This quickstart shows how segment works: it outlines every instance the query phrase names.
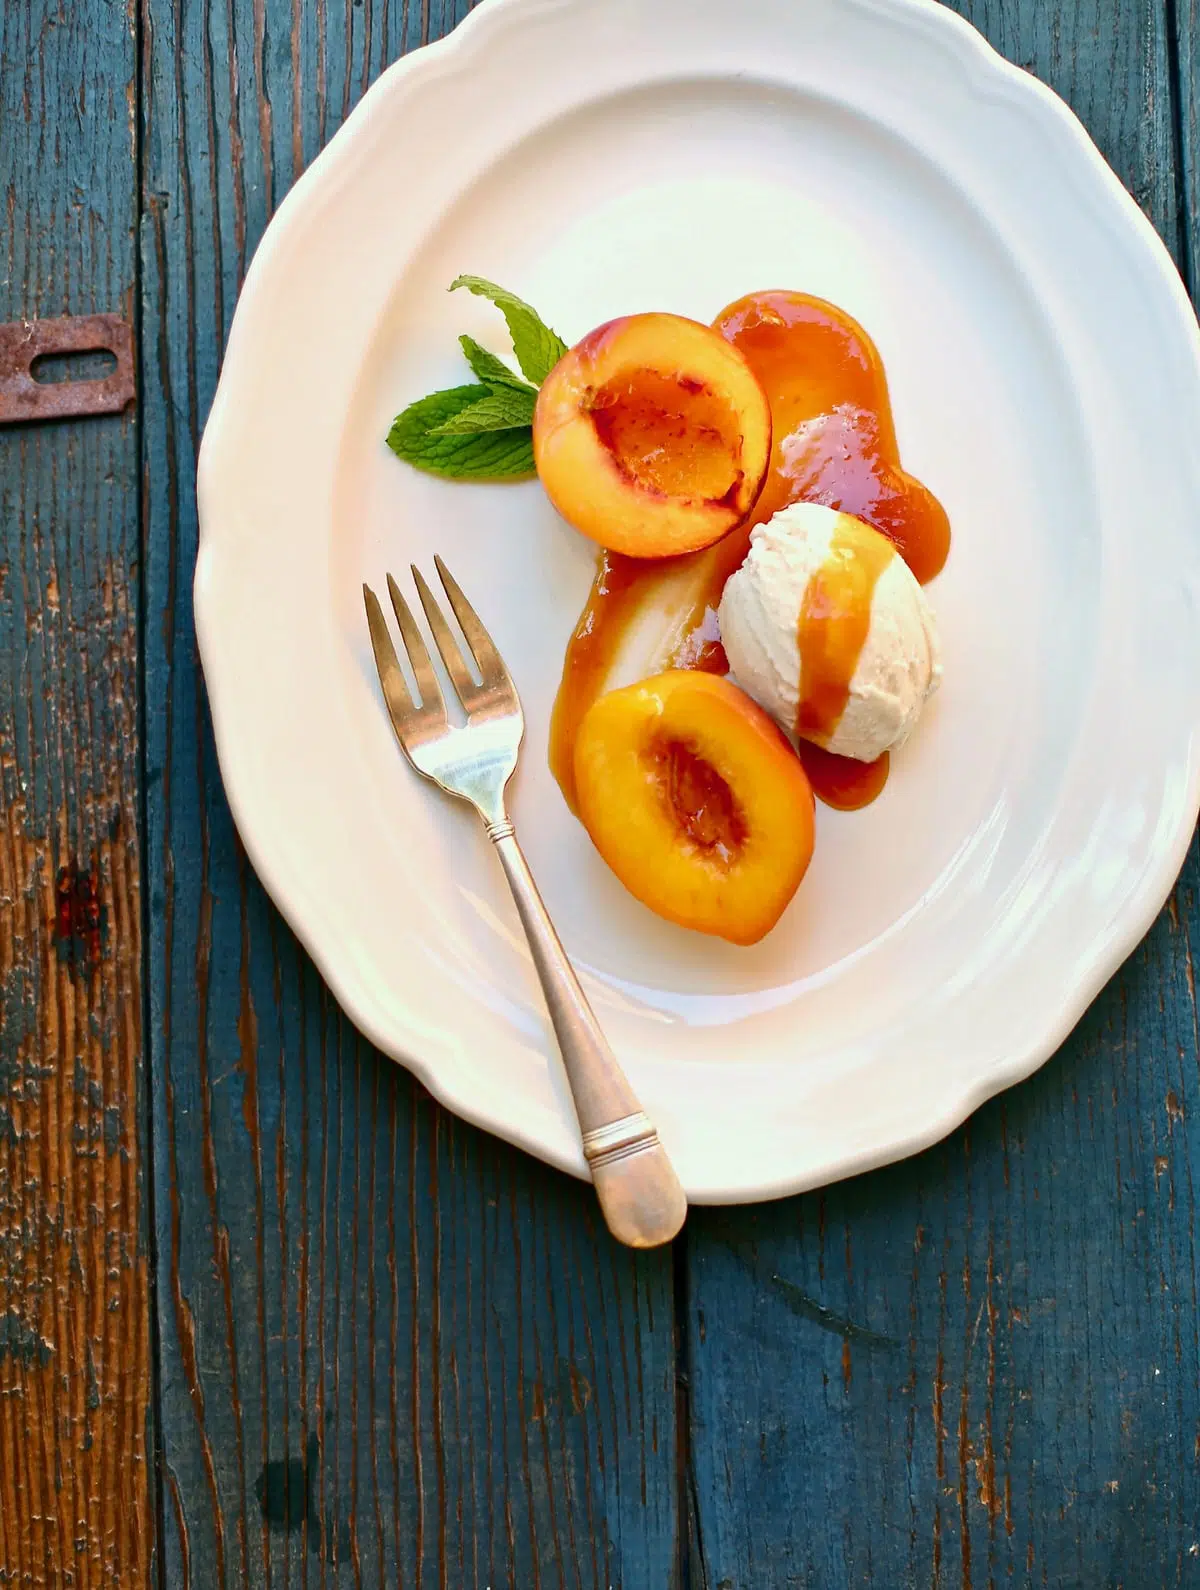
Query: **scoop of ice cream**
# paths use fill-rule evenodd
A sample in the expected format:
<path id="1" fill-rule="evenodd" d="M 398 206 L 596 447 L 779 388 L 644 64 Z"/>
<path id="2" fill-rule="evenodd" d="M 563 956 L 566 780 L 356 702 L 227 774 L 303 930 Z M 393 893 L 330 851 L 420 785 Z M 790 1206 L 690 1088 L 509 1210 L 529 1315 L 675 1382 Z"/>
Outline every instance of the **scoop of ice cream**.
<path id="1" fill-rule="evenodd" d="M 719 611 L 721 637 L 735 680 L 788 731 L 855 760 L 872 761 L 907 738 L 942 676 L 935 620 L 920 585 L 889 540 L 860 519 L 814 504 L 793 504 L 754 529 L 746 562 L 727 582 Z"/>

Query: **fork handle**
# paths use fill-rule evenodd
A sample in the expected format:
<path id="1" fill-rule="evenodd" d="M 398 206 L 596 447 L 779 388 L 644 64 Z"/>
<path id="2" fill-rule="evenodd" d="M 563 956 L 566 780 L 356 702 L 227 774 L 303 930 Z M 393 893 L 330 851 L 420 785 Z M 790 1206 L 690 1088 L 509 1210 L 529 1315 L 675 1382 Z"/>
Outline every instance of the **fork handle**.
<path id="1" fill-rule="evenodd" d="M 669 1242 L 681 1229 L 687 1210 L 685 1194 L 665 1150 L 607 1042 L 550 919 L 510 822 L 488 823 L 488 831 L 501 860 L 529 945 L 558 1041 L 582 1134 L 583 1149 L 605 1220 L 615 1238 L 637 1249 Z"/>

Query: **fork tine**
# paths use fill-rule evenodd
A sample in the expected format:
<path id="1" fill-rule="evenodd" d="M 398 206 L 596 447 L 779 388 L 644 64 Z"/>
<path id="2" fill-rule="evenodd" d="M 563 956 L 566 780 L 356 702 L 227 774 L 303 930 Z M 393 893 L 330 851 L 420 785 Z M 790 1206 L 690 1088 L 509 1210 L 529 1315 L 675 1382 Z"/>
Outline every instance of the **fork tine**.
<path id="1" fill-rule="evenodd" d="M 379 679 L 393 724 L 399 734 L 403 724 L 411 720 L 418 709 L 413 702 L 402 672 L 380 605 L 373 591 L 364 582 L 363 592 L 370 633 Z"/>
<path id="2" fill-rule="evenodd" d="M 425 643 L 408 605 L 390 572 L 387 581 L 392 604 L 421 698 L 421 705 L 424 710 L 445 719 L 444 703 L 439 682 Z"/>
<path id="3" fill-rule="evenodd" d="M 435 555 L 434 562 L 452 608 L 480 671 L 484 684 L 491 685 L 509 682 L 508 672 L 498 651 L 484 625 L 440 557 Z"/>
<path id="4" fill-rule="evenodd" d="M 479 687 L 464 660 L 458 644 L 432 592 L 418 569 L 413 564 L 412 572 L 423 608 L 440 654 L 463 705 L 468 706 L 472 698 L 478 695 Z"/>

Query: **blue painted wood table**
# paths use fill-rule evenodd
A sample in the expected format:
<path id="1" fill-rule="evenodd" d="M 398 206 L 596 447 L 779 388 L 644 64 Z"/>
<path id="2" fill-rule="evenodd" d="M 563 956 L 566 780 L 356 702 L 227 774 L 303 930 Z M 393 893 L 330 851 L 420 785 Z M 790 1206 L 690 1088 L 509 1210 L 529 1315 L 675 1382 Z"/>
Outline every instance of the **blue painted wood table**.
<path id="1" fill-rule="evenodd" d="M 1155 928 L 1055 1061 L 920 1158 L 826 1191 L 762 1207 L 696 1211 L 675 1250 L 636 1257 L 607 1240 L 587 1190 L 451 1118 L 352 1031 L 246 866 L 220 787 L 191 621 L 195 456 L 241 277 L 274 206 L 388 61 L 455 26 L 461 7 L 434 0 L 2 0 L 0 31 L 0 320 L 115 310 L 136 330 L 138 402 L 126 415 L 0 430 L 0 1586 L 397 1586 L 476 1590 L 781 1590 L 785 1587 L 1200 1587 L 1200 1077 L 1193 951 L 1200 933 L 1196 850 Z M 1007 56 L 1046 79 L 1073 104 L 1194 285 L 1200 251 L 1200 11 L 1195 0 L 964 0 L 961 7 Z"/>

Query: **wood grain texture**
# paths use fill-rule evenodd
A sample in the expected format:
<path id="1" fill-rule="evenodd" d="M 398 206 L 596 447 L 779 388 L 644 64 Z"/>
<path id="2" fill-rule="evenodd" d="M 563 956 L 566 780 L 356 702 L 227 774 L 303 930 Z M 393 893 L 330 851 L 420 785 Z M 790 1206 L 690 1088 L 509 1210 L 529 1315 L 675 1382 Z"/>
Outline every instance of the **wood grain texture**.
<path id="1" fill-rule="evenodd" d="M 273 206 L 389 59 L 452 25 L 459 13 L 435 0 L 146 0 L 144 8 L 144 459 L 146 490 L 148 843 L 154 929 L 150 958 L 166 1583 L 175 1586 L 381 1585 L 456 1590 L 665 1586 L 675 1554 L 674 1350 L 670 1258 L 619 1251 L 598 1227 L 590 1192 L 445 1116 L 403 1072 L 376 1054 L 349 1028 L 246 866 L 222 795 L 193 637 L 190 589 L 196 542 L 194 461 L 240 279 Z"/>
<path id="2" fill-rule="evenodd" d="M 1175 68 L 1178 75 L 1178 92 L 1175 99 L 1177 138 L 1177 156 L 1182 176 L 1182 230 L 1181 265 L 1194 301 L 1200 300 L 1200 0 L 1169 0 L 1169 11 L 1175 26 Z"/>
<path id="3" fill-rule="evenodd" d="M 138 696 L 138 450 L 135 420 L 129 416 L 0 430 L 0 1585 L 139 1586 L 146 1584 L 153 1542 L 147 1459 L 151 1363 L 142 1122 Z M 132 310 L 135 284 L 135 53 L 131 18 L 117 5 L 79 9 L 47 0 L 0 6 L 0 320 Z"/>
<path id="4" fill-rule="evenodd" d="M 691 1315 L 687 1348 L 691 1423 L 689 1580 L 704 1589 L 1035 1586 L 1145 1590 L 1200 1583 L 1200 1339 L 1197 1324 L 1196 1188 L 1200 1179 L 1200 1100 L 1194 958 L 1200 947 L 1200 864 L 1195 850 L 1157 926 L 1057 1057 L 1029 1082 L 990 1104 L 944 1144 L 904 1164 L 816 1194 L 757 1209 L 695 1212 L 687 1241 Z M 1180 257 L 1167 10 L 1146 0 L 987 0 L 963 8 L 1008 56 L 1043 76 L 1071 102 Z"/>

